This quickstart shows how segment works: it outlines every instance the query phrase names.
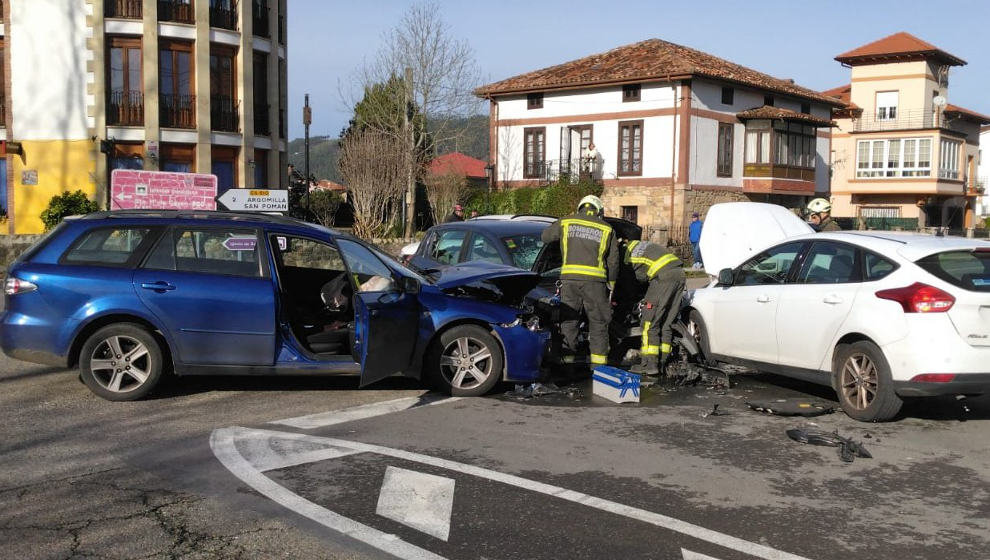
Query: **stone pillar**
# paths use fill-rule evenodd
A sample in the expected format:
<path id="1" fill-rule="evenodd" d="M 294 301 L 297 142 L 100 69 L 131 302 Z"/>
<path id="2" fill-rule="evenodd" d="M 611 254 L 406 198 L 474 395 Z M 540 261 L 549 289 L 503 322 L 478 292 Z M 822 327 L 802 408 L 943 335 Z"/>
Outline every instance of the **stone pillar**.
<path id="1" fill-rule="evenodd" d="M 160 169 L 160 161 L 147 156 L 149 143 L 160 144 L 159 83 L 159 45 L 157 0 L 144 0 L 142 8 L 143 22 L 142 52 L 144 97 L 144 126 L 145 148 L 144 169 L 154 171 Z"/>

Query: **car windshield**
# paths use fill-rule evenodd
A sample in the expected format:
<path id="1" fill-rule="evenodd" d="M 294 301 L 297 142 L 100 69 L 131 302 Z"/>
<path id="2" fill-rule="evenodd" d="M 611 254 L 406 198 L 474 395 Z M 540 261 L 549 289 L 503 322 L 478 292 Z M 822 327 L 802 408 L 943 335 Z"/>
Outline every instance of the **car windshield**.
<path id="1" fill-rule="evenodd" d="M 975 250 L 949 251 L 926 256 L 915 263 L 923 269 L 941 279 L 953 285 L 969 291 L 984 292 L 990 292 L 990 250 Z"/>
<path id="2" fill-rule="evenodd" d="M 513 265 L 519 268 L 527 270 L 531 270 L 539 253 L 543 246 L 543 242 L 540 235 L 532 235 L 523 234 L 501 238 L 506 247 L 513 261 Z"/>

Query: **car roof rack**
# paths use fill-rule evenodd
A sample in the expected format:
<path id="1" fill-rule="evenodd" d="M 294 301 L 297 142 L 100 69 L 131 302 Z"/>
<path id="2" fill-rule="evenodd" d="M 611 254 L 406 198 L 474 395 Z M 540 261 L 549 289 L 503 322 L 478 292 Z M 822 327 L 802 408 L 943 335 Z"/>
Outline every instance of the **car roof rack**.
<path id="1" fill-rule="evenodd" d="M 126 209 L 122 210 L 99 211 L 80 216 L 76 219 L 92 220 L 112 218 L 141 218 L 186 219 L 216 219 L 238 221 L 251 221 L 287 225 L 316 227 L 315 225 L 298 219 L 277 214 L 228 211 L 194 210 L 161 210 L 139 209 Z"/>

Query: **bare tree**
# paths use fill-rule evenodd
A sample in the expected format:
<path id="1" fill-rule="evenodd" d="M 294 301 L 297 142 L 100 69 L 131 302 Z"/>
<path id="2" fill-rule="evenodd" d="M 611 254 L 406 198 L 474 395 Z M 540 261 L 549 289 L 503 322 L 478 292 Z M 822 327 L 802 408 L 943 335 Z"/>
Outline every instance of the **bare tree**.
<path id="1" fill-rule="evenodd" d="M 392 224 L 402 201 L 402 197 L 405 187 L 405 174 L 408 167 L 407 154 L 400 139 L 374 130 L 364 130 L 351 133 L 342 141 L 338 164 L 343 183 L 349 186 L 351 194 L 350 198 L 354 211 L 354 230 L 356 235 L 369 238 L 384 236 Z"/>
<path id="2" fill-rule="evenodd" d="M 439 5 L 434 2 L 414 4 L 407 10 L 398 24 L 383 36 L 383 42 L 374 60 L 359 70 L 357 80 L 364 92 L 378 84 L 386 83 L 399 77 L 404 83 L 403 99 L 397 100 L 383 96 L 378 99 L 382 115 L 393 113 L 398 101 L 400 107 L 414 107 L 425 116 L 426 134 L 413 134 L 414 124 L 405 119 L 398 128 L 392 118 L 367 118 L 360 124 L 379 128 L 383 133 L 401 136 L 410 154 L 422 154 L 430 151 L 438 143 L 455 144 L 464 129 L 453 126 L 455 119 L 478 112 L 479 102 L 471 93 L 481 79 L 473 50 L 467 41 L 455 38 L 449 25 L 441 18 Z M 407 189 L 411 195 L 407 211 L 407 234 L 411 232 L 413 200 L 415 194 L 414 181 L 422 178 L 424 158 L 410 156 L 406 173 Z"/>
<path id="3" fill-rule="evenodd" d="M 450 212 L 453 206 L 460 201 L 466 191 L 467 181 L 465 175 L 452 171 L 446 173 L 429 175 L 425 177 L 424 182 L 426 194 L 430 205 L 433 223 L 438 224 L 442 222 L 447 212 Z"/>

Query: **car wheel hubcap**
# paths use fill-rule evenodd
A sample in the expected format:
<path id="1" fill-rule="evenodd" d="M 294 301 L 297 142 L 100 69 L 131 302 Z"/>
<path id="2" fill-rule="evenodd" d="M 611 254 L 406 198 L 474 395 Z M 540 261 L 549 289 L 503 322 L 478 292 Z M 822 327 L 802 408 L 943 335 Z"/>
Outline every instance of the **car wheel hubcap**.
<path id="1" fill-rule="evenodd" d="M 493 363 L 491 351 L 486 344 L 472 337 L 460 337 L 446 345 L 442 353 L 440 363 L 441 372 L 445 379 L 453 388 L 464 389 L 470 389 L 480 386 L 491 376 Z"/>
<path id="2" fill-rule="evenodd" d="M 876 398 L 878 386 L 878 373 L 876 365 L 865 353 L 855 353 L 847 358 L 841 370 L 840 383 L 840 390 L 847 403 L 859 410 L 866 409 Z"/>
<path id="3" fill-rule="evenodd" d="M 90 370 L 97 383 L 106 390 L 117 393 L 123 393 L 135 390 L 143 385 L 149 377 L 152 366 L 152 360 L 147 347 L 141 342 L 134 338 L 127 336 L 111 336 L 98 343 L 91 356 L 90 363 Z"/>

